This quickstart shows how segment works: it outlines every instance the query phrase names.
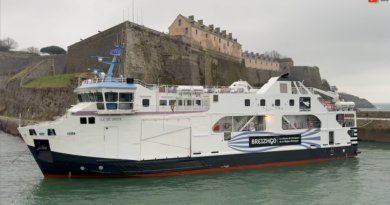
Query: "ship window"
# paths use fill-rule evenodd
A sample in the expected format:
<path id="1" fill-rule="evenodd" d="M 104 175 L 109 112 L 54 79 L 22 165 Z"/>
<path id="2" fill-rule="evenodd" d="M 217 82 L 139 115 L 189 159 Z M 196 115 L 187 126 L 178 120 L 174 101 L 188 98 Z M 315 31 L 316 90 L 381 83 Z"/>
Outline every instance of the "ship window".
<path id="1" fill-rule="evenodd" d="M 245 99 L 245 106 L 250 106 L 250 99 Z"/>
<path id="2" fill-rule="evenodd" d="M 53 129 L 48 129 L 48 136 L 56 136 L 55 130 Z"/>
<path id="3" fill-rule="evenodd" d="M 90 102 L 95 102 L 95 97 L 93 93 L 89 93 L 89 98 Z"/>
<path id="4" fill-rule="evenodd" d="M 83 102 L 81 94 L 78 94 L 78 98 L 79 102 Z"/>
<path id="5" fill-rule="evenodd" d="M 178 100 L 178 106 L 183 106 L 183 101 L 182 100 Z"/>
<path id="6" fill-rule="evenodd" d="M 116 110 L 117 108 L 117 103 L 106 103 L 107 110 Z"/>
<path id="7" fill-rule="evenodd" d="M 277 99 L 275 101 L 275 106 L 280 106 L 280 101 L 281 100 Z"/>
<path id="8" fill-rule="evenodd" d="M 83 102 L 89 102 L 89 98 L 88 93 L 84 93 L 83 95 L 82 93 L 82 98 Z"/>
<path id="9" fill-rule="evenodd" d="M 169 105 L 174 105 L 176 102 L 176 100 L 169 100 Z"/>
<path id="10" fill-rule="evenodd" d="M 97 102 L 103 102 L 103 97 L 102 92 L 95 92 L 96 103 Z"/>
<path id="11" fill-rule="evenodd" d="M 87 119 L 85 117 L 81 117 L 80 120 L 80 124 L 87 124 Z"/>
<path id="12" fill-rule="evenodd" d="M 116 92 L 105 92 L 105 98 L 106 102 L 117 102 L 118 100 L 118 93 Z M 108 105 L 107 108 L 108 110 Z"/>
<path id="13" fill-rule="evenodd" d="M 334 143 L 334 133 L 335 132 L 331 131 L 329 133 L 329 145 L 333 145 Z"/>
<path id="14" fill-rule="evenodd" d="M 287 93 L 287 84 L 285 83 L 280 83 L 280 93 Z"/>
<path id="15" fill-rule="evenodd" d="M 124 110 L 128 109 L 132 109 L 133 108 L 132 103 L 119 103 L 119 109 L 124 109 Z"/>
<path id="16" fill-rule="evenodd" d="M 321 124 L 322 124 L 319 118 L 318 118 L 314 115 L 285 115 L 283 116 L 282 117 L 282 129 L 285 130 L 305 129 L 321 128 Z"/>
<path id="17" fill-rule="evenodd" d="M 33 129 L 29 129 L 29 132 L 31 136 L 34 135 L 36 136 L 37 135 L 35 130 Z"/>
<path id="18" fill-rule="evenodd" d="M 218 102 L 218 95 L 213 95 L 213 102 Z"/>
<path id="19" fill-rule="evenodd" d="M 195 104 L 200 106 L 201 104 L 201 100 L 197 100 L 196 99 Z"/>
<path id="20" fill-rule="evenodd" d="M 187 100 L 187 106 L 192 106 L 192 100 Z"/>
<path id="21" fill-rule="evenodd" d="M 119 96 L 119 102 L 132 102 L 133 100 L 133 93 L 120 93 Z"/>
<path id="22" fill-rule="evenodd" d="M 104 110 L 105 109 L 104 104 L 105 103 L 96 103 L 98 111 L 99 110 Z"/>
<path id="23" fill-rule="evenodd" d="M 261 99 L 260 102 L 260 106 L 265 106 L 266 104 L 266 100 L 265 99 Z"/>
<path id="24" fill-rule="evenodd" d="M 149 107 L 149 99 L 143 99 L 142 102 L 143 107 Z"/>
<path id="25" fill-rule="evenodd" d="M 95 117 L 89 117 L 88 119 L 88 123 L 91 124 L 95 124 Z"/>
<path id="26" fill-rule="evenodd" d="M 182 23 L 181 19 L 179 19 L 178 24 L 180 27 Z"/>
<path id="27" fill-rule="evenodd" d="M 167 100 L 160 100 L 160 106 L 166 106 L 167 104 Z"/>
<path id="28" fill-rule="evenodd" d="M 291 106 L 294 106 L 294 100 L 292 98 L 289 102 L 290 107 Z"/>

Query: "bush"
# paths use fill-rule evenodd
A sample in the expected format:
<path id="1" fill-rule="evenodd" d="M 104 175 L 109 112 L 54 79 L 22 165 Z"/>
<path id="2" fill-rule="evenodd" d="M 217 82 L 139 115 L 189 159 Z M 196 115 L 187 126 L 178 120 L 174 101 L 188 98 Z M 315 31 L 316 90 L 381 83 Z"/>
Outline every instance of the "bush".
<path id="1" fill-rule="evenodd" d="M 66 52 L 63 48 L 56 46 L 48 46 L 50 47 L 45 47 L 40 50 L 41 53 L 47 53 L 52 55 L 53 54 L 66 54 Z"/>

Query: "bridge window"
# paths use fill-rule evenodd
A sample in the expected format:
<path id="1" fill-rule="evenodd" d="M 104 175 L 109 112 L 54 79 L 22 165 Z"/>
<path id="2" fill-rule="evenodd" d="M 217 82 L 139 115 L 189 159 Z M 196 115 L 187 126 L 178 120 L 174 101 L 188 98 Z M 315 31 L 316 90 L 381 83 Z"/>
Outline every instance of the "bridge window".
<path id="1" fill-rule="evenodd" d="M 103 102 L 103 97 L 102 92 L 95 92 L 96 103 L 97 102 Z"/>
<path id="2" fill-rule="evenodd" d="M 132 105 L 134 104 L 130 103 L 119 103 L 119 109 L 125 110 L 128 109 L 133 109 L 133 106 Z"/>
<path id="3" fill-rule="evenodd" d="M 160 100 L 160 106 L 167 106 L 167 100 Z"/>
<path id="4" fill-rule="evenodd" d="M 174 105 L 176 102 L 176 100 L 169 100 L 169 105 Z"/>
<path id="5" fill-rule="evenodd" d="M 105 109 L 104 104 L 105 103 L 96 103 L 98 111 L 99 110 L 104 110 Z"/>
<path id="6" fill-rule="evenodd" d="M 78 98 L 79 102 L 83 102 L 82 97 L 82 95 L 80 94 L 78 94 Z"/>
<path id="7" fill-rule="evenodd" d="M 143 99 L 142 102 L 143 107 L 149 107 L 150 103 L 149 105 L 149 99 Z"/>
<path id="8" fill-rule="evenodd" d="M 118 100 L 118 93 L 116 92 L 105 92 L 105 101 L 108 102 L 117 102 Z"/>
<path id="9" fill-rule="evenodd" d="M 187 100 L 187 106 L 192 106 L 192 100 Z"/>
<path id="10" fill-rule="evenodd" d="M 213 102 L 218 102 L 218 95 L 213 95 Z"/>
<path id="11" fill-rule="evenodd" d="M 250 99 L 245 99 L 245 106 L 250 106 Z"/>
<path id="12" fill-rule="evenodd" d="M 133 102 L 133 93 L 120 93 L 119 96 L 119 102 Z"/>
<path id="13" fill-rule="evenodd" d="M 93 93 L 89 93 L 88 96 L 89 94 L 89 101 L 91 102 L 95 102 L 95 97 Z"/>
<path id="14" fill-rule="evenodd" d="M 183 100 L 178 100 L 178 106 L 183 106 Z"/>
<path id="15" fill-rule="evenodd" d="M 89 102 L 90 100 L 89 101 L 89 97 L 88 93 L 84 93 L 83 92 L 82 97 L 83 102 Z"/>
<path id="16" fill-rule="evenodd" d="M 201 104 L 201 100 L 196 100 L 195 103 L 196 105 L 200 106 Z"/>
<path id="17" fill-rule="evenodd" d="M 282 129 L 285 130 L 304 129 L 310 129 L 317 128 L 321 128 L 321 122 L 316 116 L 312 115 L 285 115 L 283 116 L 282 117 Z"/>
<path id="18" fill-rule="evenodd" d="M 266 100 L 265 99 L 261 99 L 260 102 L 260 106 L 265 106 L 266 104 Z"/>
<path id="19" fill-rule="evenodd" d="M 290 101 L 289 99 L 289 104 L 290 106 L 294 106 L 294 100 L 292 98 Z"/>
<path id="20" fill-rule="evenodd" d="M 117 108 L 117 103 L 106 103 L 107 110 L 116 110 Z"/>

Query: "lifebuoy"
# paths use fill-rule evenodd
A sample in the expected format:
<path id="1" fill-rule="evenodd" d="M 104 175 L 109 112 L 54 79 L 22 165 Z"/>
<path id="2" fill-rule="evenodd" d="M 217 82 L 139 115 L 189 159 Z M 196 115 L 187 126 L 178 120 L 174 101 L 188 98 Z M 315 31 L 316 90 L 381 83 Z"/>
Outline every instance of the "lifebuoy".
<path id="1" fill-rule="evenodd" d="M 221 88 L 221 92 L 225 92 L 226 90 L 225 86 L 222 86 Z"/>
<path id="2" fill-rule="evenodd" d="M 331 106 L 332 111 L 333 110 L 334 110 L 336 106 L 333 104 Z"/>
<path id="3" fill-rule="evenodd" d="M 229 129 L 230 128 L 230 124 L 229 123 L 225 123 L 224 127 L 226 128 L 224 129 Z"/>

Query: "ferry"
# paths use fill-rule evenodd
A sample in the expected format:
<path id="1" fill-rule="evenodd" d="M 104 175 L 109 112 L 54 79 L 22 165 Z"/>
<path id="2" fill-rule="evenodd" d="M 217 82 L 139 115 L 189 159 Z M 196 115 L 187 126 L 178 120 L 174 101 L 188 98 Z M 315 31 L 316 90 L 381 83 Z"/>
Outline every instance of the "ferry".
<path id="1" fill-rule="evenodd" d="M 117 77 L 113 77 L 113 70 L 121 51 L 120 46 L 110 51 L 113 56 L 111 61 L 105 61 L 109 57 L 91 56 L 110 66 L 106 75 L 103 70 L 91 69 L 95 74 L 95 78 L 84 80 L 81 85 L 74 90 L 78 97 L 78 103 L 67 110 L 65 115 L 52 122 L 48 122 L 18 127 L 19 131 L 45 177 L 145 177 L 179 175 L 212 171 L 245 168 L 287 165 L 352 157 L 358 155 L 358 143 L 354 103 L 340 100 L 337 92 L 324 91 L 304 86 L 302 82 L 286 74 L 272 78 L 260 88 L 254 88 L 248 82 L 239 80 L 228 86 L 172 85 L 148 84 L 138 79 Z M 326 102 L 318 93 L 329 96 L 333 102 Z"/>

